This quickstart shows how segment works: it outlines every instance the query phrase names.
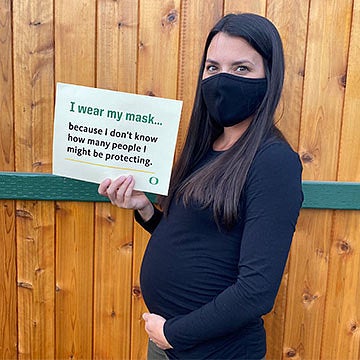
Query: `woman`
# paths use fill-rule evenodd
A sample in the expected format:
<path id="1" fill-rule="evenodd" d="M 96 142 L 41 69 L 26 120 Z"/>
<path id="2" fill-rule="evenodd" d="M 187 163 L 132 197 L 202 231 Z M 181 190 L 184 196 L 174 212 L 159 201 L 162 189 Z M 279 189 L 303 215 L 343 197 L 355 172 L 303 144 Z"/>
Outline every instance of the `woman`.
<path id="1" fill-rule="evenodd" d="M 152 234 L 144 256 L 141 272 L 141 286 L 144 299 L 150 313 L 144 314 L 145 328 L 149 335 L 149 358 L 169 359 L 263 359 L 266 352 L 266 339 L 262 316 L 271 310 L 279 287 L 303 197 L 301 189 L 301 162 L 274 124 L 274 114 L 280 98 L 284 73 L 284 64 L 281 40 L 275 27 L 265 18 L 252 14 L 230 14 L 221 19 L 210 32 L 206 42 L 188 134 L 181 156 L 174 167 L 168 197 L 159 200 L 161 211 L 154 207 L 143 193 L 134 191 L 134 178 L 123 176 L 113 181 L 106 179 L 99 185 L 99 193 L 109 198 L 113 204 L 122 208 L 135 209 L 136 220 Z"/>

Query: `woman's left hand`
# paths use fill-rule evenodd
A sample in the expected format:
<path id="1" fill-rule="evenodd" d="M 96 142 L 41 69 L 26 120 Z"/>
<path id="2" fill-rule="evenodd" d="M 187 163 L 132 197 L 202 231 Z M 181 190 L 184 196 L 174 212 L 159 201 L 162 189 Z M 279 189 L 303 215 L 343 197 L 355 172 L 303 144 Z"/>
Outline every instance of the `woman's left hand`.
<path id="1" fill-rule="evenodd" d="M 150 340 L 154 342 L 156 346 L 163 350 L 170 349 L 172 347 L 167 340 L 164 334 L 163 330 L 166 319 L 158 315 L 150 313 L 144 313 L 142 316 L 145 321 L 145 329 L 149 336 Z"/>

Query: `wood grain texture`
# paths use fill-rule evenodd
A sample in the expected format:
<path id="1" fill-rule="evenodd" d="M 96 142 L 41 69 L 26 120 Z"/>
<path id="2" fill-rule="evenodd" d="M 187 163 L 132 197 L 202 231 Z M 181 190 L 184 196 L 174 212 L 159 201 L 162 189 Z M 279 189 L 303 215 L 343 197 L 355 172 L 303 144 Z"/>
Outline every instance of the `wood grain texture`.
<path id="1" fill-rule="evenodd" d="M 13 73 L 12 50 L 12 24 L 11 1 L 2 1 L 0 8 L 0 112 L 1 116 L 0 127 L 0 169 L 4 171 L 14 171 L 14 138 L 13 107 Z"/>
<path id="2" fill-rule="evenodd" d="M 155 96 L 171 98 L 175 99 L 177 94 L 177 82 L 178 64 L 179 42 L 180 10 L 180 0 L 169 0 L 165 1 L 159 0 L 149 1 L 143 0 L 139 0 L 139 43 L 138 66 L 138 93 Z"/>
<path id="3" fill-rule="evenodd" d="M 323 324 L 323 330 L 324 334 L 321 345 L 321 359 L 359 359 L 360 355 L 360 310 L 359 306 L 360 290 L 360 281 L 358 269 L 360 268 L 360 239 L 359 235 L 360 219 L 360 212 L 351 211 L 347 212 L 341 211 L 336 211 L 334 225 L 334 234 L 330 252 L 328 287 L 326 299 L 325 317 Z"/>
<path id="4" fill-rule="evenodd" d="M 360 41 L 360 0 L 354 0 L 352 22 L 348 63 L 346 76 L 344 79 L 346 88 L 345 93 L 345 99 L 343 119 L 341 137 L 339 167 L 337 180 L 342 181 L 360 181 L 360 163 L 358 160 L 360 157 L 360 124 L 358 120 L 360 105 L 360 74 L 359 69 L 360 49 L 359 45 Z M 350 159 L 354 159 L 352 162 Z"/>
<path id="5" fill-rule="evenodd" d="M 55 1 L 54 13 L 55 15 L 55 44 L 56 48 L 55 57 L 55 81 L 69 83 L 86 86 L 95 86 L 95 74 L 96 66 L 95 62 L 96 52 L 95 48 L 96 26 L 96 0 L 87 1 L 81 0 L 80 1 L 72 2 L 70 7 L 68 2 L 60 1 Z"/>
<path id="6" fill-rule="evenodd" d="M 330 255 L 327 298 L 326 303 L 324 323 L 324 334 L 322 342 L 322 359 L 360 359 L 360 310 L 359 306 L 360 292 L 360 279 L 359 275 L 360 261 L 360 238 L 359 234 L 360 224 L 360 211 L 336 211 L 333 226 L 333 238 Z M 360 39 L 360 0 L 354 0 L 352 18 L 348 66 L 344 84 L 346 86 L 345 93 L 345 100 L 341 135 L 339 164 L 337 176 L 338 180 L 345 180 L 360 181 L 359 150 L 359 133 L 360 127 L 358 119 L 360 100 L 360 75 L 358 66 L 360 53 L 359 43 Z"/>
<path id="7" fill-rule="evenodd" d="M 53 0 L 49 0 L 41 2 L 13 2 L 14 65 L 14 93 L 15 147 L 16 170 L 32 172 L 51 172 L 52 154 L 52 131 L 54 84 L 53 80 L 54 58 L 53 27 Z M 54 357 L 55 334 L 54 311 L 54 211 L 52 202 L 33 203 L 18 202 L 16 208 L 17 256 L 22 260 L 17 262 L 18 286 L 18 346 L 19 358 L 23 359 L 38 358 L 50 359 Z"/>
<path id="8" fill-rule="evenodd" d="M 96 63 L 97 87 L 115 90 L 136 93 L 137 60 L 138 40 L 138 2 L 133 0 L 118 1 L 108 0 L 99 0 L 97 7 L 97 56 Z"/>
<path id="9" fill-rule="evenodd" d="M 285 268 L 284 273 L 276 299 L 272 310 L 267 314 L 263 317 L 266 333 L 267 349 L 266 354 L 266 358 L 274 360 L 277 359 L 282 360 L 282 347 L 284 335 L 285 327 L 285 314 L 287 297 L 288 275 L 288 268 L 289 270 L 288 263 Z"/>
<path id="10" fill-rule="evenodd" d="M 39 2 L 13 2 L 14 36 L 14 73 L 15 129 L 16 153 L 16 171 L 22 171 L 51 172 L 52 156 L 52 143 L 54 88 L 54 72 L 53 11 L 53 0 L 47 0 Z"/>
<path id="11" fill-rule="evenodd" d="M 199 1 L 183 0 L 181 6 L 180 49 L 178 83 L 178 98 L 183 101 L 182 115 L 177 139 L 176 156 L 179 154 L 185 141 L 193 104 L 199 73 L 199 69 L 207 35 L 216 22 L 222 17 L 223 4 L 222 0 L 211 1 L 211 3 L 203 1 Z M 201 18 L 197 14 L 202 14 Z"/>
<path id="12" fill-rule="evenodd" d="M 122 210 L 108 204 L 97 205 L 96 228 L 95 256 L 94 299 L 94 359 L 130 359 L 131 298 L 133 242 L 132 211 Z"/>
<path id="13" fill-rule="evenodd" d="M 93 330 L 93 290 L 94 242 L 93 227 L 94 229 L 93 204 L 82 203 L 62 202 L 56 205 L 56 313 L 56 359 L 71 358 L 80 359 L 91 359 L 93 352 L 92 336 Z"/>
<path id="14" fill-rule="evenodd" d="M 299 150 L 304 166 L 304 179 L 319 180 L 336 180 L 336 176 L 341 124 L 344 100 L 344 85 L 343 80 L 346 73 L 349 43 L 352 8 L 352 0 L 339 0 L 325 3 L 318 0 L 311 2 L 309 17 L 309 26 L 307 43 L 303 102 Z"/>
<path id="15" fill-rule="evenodd" d="M 130 360 L 147 360 L 147 349 L 148 337 L 144 328 L 145 324 L 142 315 L 144 312 L 148 311 L 144 303 L 140 286 L 140 271 L 142 259 L 150 236 L 147 232 L 136 223 L 134 225 L 134 239 L 133 248 L 134 252 L 133 261 L 133 272 L 132 295 L 132 307 L 131 316 L 132 320 L 131 335 L 131 353 Z"/>
<path id="16" fill-rule="evenodd" d="M 17 301 L 16 278 L 16 238 L 15 215 L 15 201 L 8 200 L 0 201 L 0 238 L 1 242 L 0 251 L 0 348 L 0 359 L 17 359 Z M 7 171 L 13 171 L 15 166 L 14 161 L 14 150 L 13 87 L 12 32 L 12 20 L 11 1 L 4 0 L 0 2 L 0 170 Z"/>
<path id="17" fill-rule="evenodd" d="M 94 290 L 94 351 L 93 358 L 98 359 L 130 359 L 131 332 L 132 270 L 133 248 L 133 212 L 118 209 L 110 204 L 96 204 L 95 239 L 95 267 Z M 97 10 L 97 38 L 96 81 L 97 87 L 135 93 L 137 86 L 136 80 L 137 72 L 136 68 L 138 44 L 137 45 L 138 3 L 130 0 L 118 2 L 111 0 L 98 1 Z"/>
<path id="18" fill-rule="evenodd" d="M 332 236 L 331 229 L 333 212 L 329 210 L 302 210 L 300 216 L 292 246 L 289 267 L 287 298 L 283 347 L 283 358 L 288 359 L 320 359 L 321 351 L 319 344 L 321 344 L 327 286 L 328 266 Z"/>
<path id="19" fill-rule="evenodd" d="M 283 92 L 277 113 L 276 122 L 294 149 L 298 149 L 302 104 L 305 67 L 305 58 L 307 42 L 307 37 L 309 5 L 309 0 L 298 2 L 294 1 L 290 2 L 286 0 L 268 0 L 267 16 L 276 26 L 280 34 L 283 43 L 285 60 L 285 76 Z M 296 21 L 293 20 L 296 13 Z"/>
<path id="20" fill-rule="evenodd" d="M 57 204 L 56 219 L 56 308 L 56 358 L 92 358 L 93 352 L 93 329 L 94 245 L 94 205 L 90 203 L 61 202 Z M 54 10 L 55 18 L 55 82 L 59 81 L 87 86 L 95 86 L 96 82 L 96 15 L 96 0 L 82 0 L 74 2 L 69 6 L 67 2 L 56 1 Z"/>
<path id="21" fill-rule="evenodd" d="M 224 0 L 224 13 L 249 13 L 254 13 L 265 16 L 266 11 L 267 1 L 265 0 L 250 0 L 246 1 L 230 0 Z"/>
<path id="22" fill-rule="evenodd" d="M 285 79 L 284 83 L 283 94 L 278 108 L 276 121 L 279 127 L 295 150 L 297 149 L 299 140 L 299 132 L 301 117 L 301 109 L 303 90 L 303 80 L 305 61 L 306 38 L 307 34 L 309 1 L 293 2 L 274 0 L 268 0 L 266 16 L 274 23 L 280 34 L 283 43 L 285 60 Z M 292 252 L 290 250 L 289 259 L 284 274 L 274 307 L 270 313 L 264 318 L 267 337 L 267 357 L 270 359 L 283 359 L 282 351 L 285 329 L 285 320 L 289 274 L 289 265 Z M 296 22 L 292 21 L 294 13 L 298 14 Z"/>
<path id="23" fill-rule="evenodd" d="M 311 1 L 309 11 L 304 86 L 299 143 L 299 150 L 304 167 L 304 179 L 319 179 L 336 180 L 338 152 L 340 138 L 340 132 L 344 100 L 344 88 L 341 80 L 346 71 L 350 31 L 350 21 L 352 10 L 352 1 L 336 1 L 329 3 L 318 1 Z M 283 352 L 285 358 L 305 359 L 310 358 L 319 359 L 322 354 L 320 345 L 323 335 L 329 268 L 329 255 L 332 241 L 333 211 L 316 211 L 302 211 L 292 249 L 289 272 L 288 295 Z"/>
<path id="24" fill-rule="evenodd" d="M 15 201 L 8 200 L 0 201 L 0 237 L 1 241 L 0 254 L 0 322 L 1 326 L 0 347 L 0 359 L 17 359 L 17 300 L 16 277 L 16 263 L 17 259 L 16 248 L 15 225 Z"/>
<path id="25" fill-rule="evenodd" d="M 17 275 L 19 320 L 19 359 L 53 359 L 55 355 L 55 320 L 54 316 L 55 294 L 54 284 L 55 280 L 55 274 L 54 253 L 55 249 L 54 228 L 54 209 L 45 202 L 24 202 L 18 201 L 16 210 L 17 222 L 17 257 L 19 258 Z"/>

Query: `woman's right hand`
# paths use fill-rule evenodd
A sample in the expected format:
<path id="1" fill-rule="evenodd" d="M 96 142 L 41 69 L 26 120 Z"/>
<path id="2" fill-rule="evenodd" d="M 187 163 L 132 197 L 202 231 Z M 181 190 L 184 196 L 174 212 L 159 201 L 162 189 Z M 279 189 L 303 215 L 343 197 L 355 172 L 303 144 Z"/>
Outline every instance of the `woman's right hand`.
<path id="1" fill-rule="evenodd" d="M 106 197 L 110 200 L 112 204 L 120 208 L 138 210 L 138 211 L 142 218 L 146 221 L 150 219 L 154 212 L 153 206 L 150 201 L 143 192 L 134 190 L 135 181 L 132 176 L 121 176 L 113 181 L 110 179 L 106 179 L 100 183 L 98 189 L 98 193 Z"/>

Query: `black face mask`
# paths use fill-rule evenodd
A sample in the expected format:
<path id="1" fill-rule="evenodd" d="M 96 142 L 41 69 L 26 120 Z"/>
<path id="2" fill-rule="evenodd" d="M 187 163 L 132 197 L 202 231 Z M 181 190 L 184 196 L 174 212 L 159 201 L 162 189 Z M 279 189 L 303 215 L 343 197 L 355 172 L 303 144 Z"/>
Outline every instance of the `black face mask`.
<path id="1" fill-rule="evenodd" d="M 210 117 L 220 125 L 224 127 L 232 126 L 245 120 L 255 113 L 264 98 L 267 88 L 267 82 L 266 78 L 247 78 L 225 73 L 219 73 L 203 80 L 201 84 L 202 94 L 203 98 L 208 110 Z"/>

